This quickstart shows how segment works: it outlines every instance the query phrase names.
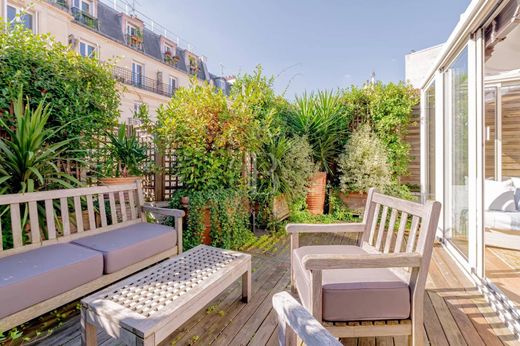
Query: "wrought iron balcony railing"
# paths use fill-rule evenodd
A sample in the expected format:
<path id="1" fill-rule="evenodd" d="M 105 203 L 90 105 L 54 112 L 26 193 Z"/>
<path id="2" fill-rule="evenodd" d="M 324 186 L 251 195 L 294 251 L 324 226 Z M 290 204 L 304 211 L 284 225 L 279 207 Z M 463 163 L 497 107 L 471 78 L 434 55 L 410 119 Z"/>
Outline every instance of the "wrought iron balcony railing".
<path id="1" fill-rule="evenodd" d="M 71 12 L 75 19 L 77 21 L 95 30 L 98 30 L 98 19 L 94 17 L 90 14 L 76 7 L 71 7 Z"/>
<path id="2" fill-rule="evenodd" d="M 159 94 L 164 96 L 171 97 L 175 91 L 177 89 L 169 85 L 158 80 L 152 79 L 144 76 L 144 75 L 135 73 L 128 69 L 119 66 L 115 66 L 113 70 L 113 75 L 115 79 L 121 83 Z"/>

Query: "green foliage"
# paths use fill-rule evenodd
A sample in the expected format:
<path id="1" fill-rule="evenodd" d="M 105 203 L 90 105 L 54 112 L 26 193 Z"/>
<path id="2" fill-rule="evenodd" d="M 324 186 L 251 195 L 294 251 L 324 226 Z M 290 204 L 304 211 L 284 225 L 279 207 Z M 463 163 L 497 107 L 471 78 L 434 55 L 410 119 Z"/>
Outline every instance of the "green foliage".
<path id="1" fill-rule="evenodd" d="M 55 142 L 55 138 L 60 129 L 52 126 L 48 122 L 51 114 L 49 105 L 45 106 L 42 100 L 35 109 L 31 109 L 29 103 L 24 106 L 22 93 L 20 92 L 13 106 L 15 118 L 14 129 L 0 119 L 0 127 L 7 134 L 7 138 L 0 139 L 0 151 L 2 158 L 0 162 L 0 194 L 13 193 L 24 193 L 57 188 L 71 188 L 79 184 L 73 177 L 60 171 L 57 161 L 66 159 L 67 150 L 74 138 Z"/>
<path id="2" fill-rule="evenodd" d="M 338 196 L 338 191 L 334 189 L 329 189 L 329 194 L 328 192 L 329 213 L 321 215 L 311 215 L 306 209 L 305 199 L 301 199 L 292 205 L 290 217 L 288 221 L 290 223 L 308 223 L 312 224 L 317 223 L 327 223 L 350 222 L 354 222 L 359 221 L 344 204 Z"/>
<path id="3" fill-rule="evenodd" d="M 372 186 L 380 191 L 386 191 L 388 187 L 392 184 L 392 177 L 388 162 L 388 156 L 386 148 L 382 142 L 372 131 L 369 125 L 365 124 L 356 129 L 351 136 L 342 154 L 339 159 L 339 169 L 341 173 L 340 182 L 341 190 L 345 192 L 367 192 Z"/>
<path id="4" fill-rule="evenodd" d="M 313 160 L 319 164 L 319 169 L 335 176 L 336 170 L 337 158 L 348 137 L 350 119 L 349 115 L 345 110 L 340 93 L 321 91 L 316 94 L 305 94 L 301 97 L 297 97 L 295 103 L 295 109 L 287 113 L 285 118 L 288 130 L 292 135 L 303 136 L 307 137 L 310 144 L 313 150 Z"/>
<path id="5" fill-rule="evenodd" d="M 230 249 L 238 249 L 249 241 L 254 237 L 250 230 L 249 221 L 248 197 L 246 192 L 232 189 L 220 189 L 213 191 L 196 191 L 188 189 L 183 189 L 175 192 L 171 201 L 171 206 L 175 208 L 181 208 L 180 198 L 185 196 L 189 198 L 187 226 L 183 232 L 184 248 L 189 249 L 201 244 L 204 228 L 204 217 L 205 209 L 209 209 L 211 228 L 210 234 L 213 246 Z"/>
<path id="6" fill-rule="evenodd" d="M 146 147 L 138 141 L 137 137 L 134 133 L 128 134 L 127 127 L 121 123 L 116 134 L 110 131 L 105 132 L 109 141 L 106 147 L 106 160 L 100 165 L 99 170 L 104 177 L 117 177 L 140 176 L 145 172 L 144 162 L 147 158 Z"/>
<path id="7" fill-rule="evenodd" d="M 315 166 L 312 160 L 312 150 L 306 138 L 294 137 L 296 138 L 288 138 L 285 136 L 278 136 L 269 139 L 261 148 L 257 160 L 258 182 L 258 190 L 260 194 L 264 194 L 266 198 L 264 200 L 268 203 L 273 197 L 283 194 L 290 200 L 292 200 L 303 197 L 306 193 L 309 179 L 315 171 Z"/>
<path id="8" fill-rule="evenodd" d="M 361 124 L 368 123 L 382 142 L 388 153 L 388 162 L 393 178 L 396 180 L 400 177 L 408 174 L 408 167 L 410 159 L 409 150 L 409 144 L 404 140 L 409 128 L 413 107 L 417 105 L 419 101 L 419 96 L 416 90 L 412 87 L 403 83 L 396 84 L 392 83 L 386 84 L 378 83 L 362 88 L 358 88 L 354 86 L 344 92 L 343 99 L 347 111 L 352 119 L 357 119 Z"/>
<path id="9" fill-rule="evenodd" d="M 159 144 L 164 148 L 175 147 L 176 161 L 174 172 L 180 179 L 184 187 L 200 191 L 223 189 L 237 186 L 241 184 L 242 163 L 244 154 L 252 144 L 252 119 L 250 115 L 236 110 L 229 106 L 228 101 L 222 91 L 217 91 L 207 83 L 199 84 L 195 80 L 190 88 L 182 88 L 178 90 L 167 105 L 159 108 L 156 131 Z"/>
<path id="10" fill-rule="evenodd" d="M 19 24 L 10 29 L 2 20 L 3 26 L 0 31 L 0 114 L 6 123 L 11 125 L 14 110 L 12 100 L 16 99 L 21 87 L 29 98 L 31 108 L 36 108 L 43 99 L 52 106 L 52 115 L 49 119 L 49 126 L 60 129 L 52 140 L 57 143 L 70 138 L 70 146 L 74 148 L 92 147 L 93 136 L 115 125 L 119 116 L 119 94 L 116 87 L 116 82 L 112 76 L 112 66 L 94 59 L 82 57 L 65 45 L 55 40 L 47 34 L 36 35 Z M 81 157 L 86 153 L 83 151 L 70 152 L 76 157 Z"/>

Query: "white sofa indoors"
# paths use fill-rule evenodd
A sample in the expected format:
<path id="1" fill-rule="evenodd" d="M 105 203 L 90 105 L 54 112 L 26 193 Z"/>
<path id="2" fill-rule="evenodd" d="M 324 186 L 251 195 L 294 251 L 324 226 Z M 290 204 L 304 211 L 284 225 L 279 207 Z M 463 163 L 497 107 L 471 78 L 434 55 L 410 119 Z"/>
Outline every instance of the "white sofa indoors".
<path id="1" fill-rule="evenodd" d="M 510 249 L 520 250 L 520 178 L 512 178 L 500 182 L 489 180 L 485 180 L 484 191 L 484 204 L 485 214 L 484 223 L 486 231 L 485 234 L 485 245 Z"/>

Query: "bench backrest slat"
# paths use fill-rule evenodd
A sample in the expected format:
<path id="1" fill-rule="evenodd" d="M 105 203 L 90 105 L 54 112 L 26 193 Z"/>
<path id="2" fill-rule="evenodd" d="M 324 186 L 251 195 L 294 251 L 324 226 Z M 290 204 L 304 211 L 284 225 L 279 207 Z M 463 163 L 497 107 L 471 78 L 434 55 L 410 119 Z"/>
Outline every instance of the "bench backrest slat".
<path id="1" fill-rule="evenodd" d="M 142 191 L 141 181 L 131 184 L 93 187 L 9 195 L 0 196 L 0 205 L 6 212 L 0 219 L 0 226 L 5 226 L 0 231 L 0 239 L 7 239 L 0 241 L 0 257 L 60 242 L 64 242 L 90 235 L 99 233 L 143 221 L 145 216 L 141 209 L 144 204 L 144 195 Z"/>

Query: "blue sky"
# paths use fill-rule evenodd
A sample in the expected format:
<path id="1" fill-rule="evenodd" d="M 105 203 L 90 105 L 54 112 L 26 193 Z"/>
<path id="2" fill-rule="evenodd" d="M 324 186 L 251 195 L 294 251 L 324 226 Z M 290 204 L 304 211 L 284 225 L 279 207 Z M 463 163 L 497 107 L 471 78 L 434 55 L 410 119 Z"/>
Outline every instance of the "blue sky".
<path id="1" fill-rule="evenodd" d="M 374 70 L 378 79 L 384 81 L 398 81 L 404 79 L 404 55 L 413 50 L 419 50 L 445 41 L 458 21 L 459 16 L 469 4 L 469 0 L 250 0 L 160 0 L 148 1 L 140 0 L 139 10 L 193 44 L 199 53 L 207 56 L 210 70 L 219 75 L 222 63 L 224 74 L 236 74 L 252 71 L 257 64 L 262 64 L 266 73 L 278 76 L 275 88 L 280 92 L 287 90 L 286 96 L 292 98 L 295 94 L 320 89 L 332 89 L 365 82 Z"/>

